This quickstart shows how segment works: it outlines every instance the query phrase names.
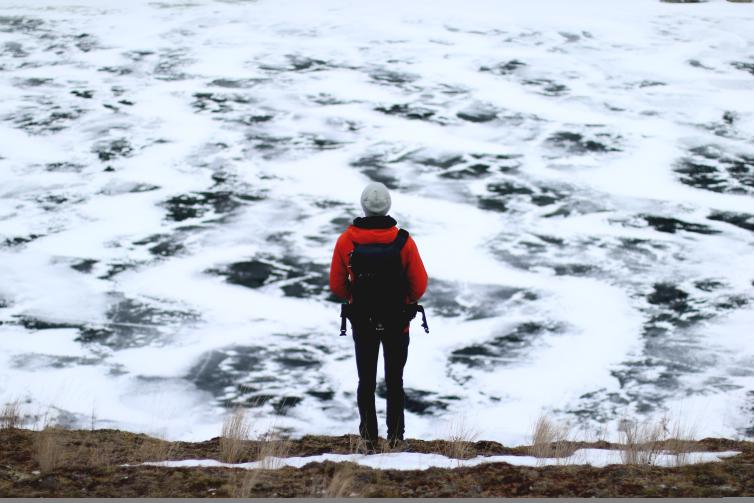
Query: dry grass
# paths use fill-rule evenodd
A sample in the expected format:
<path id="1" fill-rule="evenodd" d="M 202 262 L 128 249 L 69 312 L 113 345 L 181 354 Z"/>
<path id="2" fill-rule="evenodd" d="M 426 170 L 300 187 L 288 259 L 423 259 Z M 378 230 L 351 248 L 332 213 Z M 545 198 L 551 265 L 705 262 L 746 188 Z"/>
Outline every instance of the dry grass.
<path id="1" fill-rule="evenodd" d="M 358 435 L 349 435 L 349 454 L 365 454 L 367 451 L 367 442 Z M 387 444 L 385 441 L 382 445 L 382 452 L 387 452 L 385 451 Z"/>
<path id="2" fill-rule="evenodd" d="M 621 453 L 621 459 L 624 464 L 649 465 L 655 464 L 657 457 L 662 452 L 662 443 L 666 435 L 664 424 L 659 423 L 639 422 L 626 419 L 622 420 L 618 429 L 619 433 L 619 438 L 624 447 Z"/>
<path id="3" fill-rule="evenodd" d="M 334 473 L 322 496 L 329 498 L 338 498 L 354 496 L 356 488 L 354 474 L 355 476 L 355 465 L 351 463 L 343 463 Z"/>
<path id="4" fill-rule="evenodd" d="M 672 422 L 670 429 L 670 437 L 666 442 L 666 449 L 668 453 L 674 455 L 674 466 L 681 466 L 689 464 L 691 455 L 693 442 L 696 436 L 694 427 L 683 424 L 678 418 Z"/>
<path id="5" fill-rule="evenodd" d="M 442 454 L 447 457 L 461 460 L 470 458 L 476 453 L 474 443 L 478 437 L 478 433 L 473 427 L 469 426 L 464 417 L 450 421 L 448 432 Z"/>
<path id="6" fill-rule="evenodd" d="M 537 420 L 533 428 L 531 438 L 531 444 L 528 450 L 529 454 L 538 458 L 556 458 L 562 461 L 573 453 L 573 448 L 570 442 L 571 430 L 570 424 L 557 424 L 550 418 L 543 414 Z"/>
<path id="7" fill-rule="evenodd" d="M 55 470 L 60 464 L 62 458 L 63 450 L 57 429 L 49 427 L 45 427 L 34 440 L 34 458 L 38 465 L 41 473 L 49 473 Z"/>
<path id="8" fill-rule="evenodd" d="M 257 468 L 246 470 L 243 475 L 234 477 L 232 495 L 237 498 L 248 498 L 252 496 L 254 490 L 264 478 L 273 476 L 274 470 L 281 468 L 285 466 L 281 459 L 289 456 L 292 445 L 291 441 L 282 437 L 272 427 L 257 438 L 255 445 L 255 456 L 258 461 Z M 242 432 L 245 428 L 241 428 Z M 246 434 L 248 437 L 248 430 Z"/>
<path id="9" fill-rule="evenodd" d="M 271 428 L 267 432 L 263 433 L 258 439 L 257 446 L 257 457 L 260 469 L 276 469 L 284 466 L 280 459 L 288 457 L 291 449 L 291 444 L 290 440 L 283 438 Z"/>
<path id="10" fill-rule="evenodd" d="M 55 415 L 54 411 L 55 407 L 49 404 L 46 408 L 37 410 L 36 414 L 31 414 L 30 420 L 33 419 L 31 429 L 39 431 L 56 426 L 55 421 Z"/>
<path id="11" fill-rule="evenodd" d="M 161 435 L 157 438 L 147 437 L 138 447 L 135 454 L 135 458 L 141 462 L 146 462 L 165 461 L 170 459 L 175 449 L 173 443 L 166 440 Z"/>
<path id="12" fill-rule="evenodd" d="M 608 442 L 609 434 L 609 428 L 607 424 L 601 424 L 595 427 L 585 424 L 581 424 L 577 435 L 574 435 L 574 439 L 579 438 L 585 442 L 590 443 L 595 443 Z"/>
<path id="13" fill-rule="evenodd" d="M 109 468 L 114 466 L 116 457 L 115 449 L 113 445 L 109 444 L 102 445 L 97 445 L 89 449 L 85 461 L 89 467 L 96 468 Z"/>
<path id="14" fill-rule="evenodd" d="M 667 416 L 663 416 L 658 422 L 638 422 L 626 420 L 621 421 L 619 428 L 620 440 L 624 445 L 621 455 L 622 463 L 627 464 L 650 465 L 656 464 L 661 454 L 668 454 L 674 456 L 672 465 L 681 466 L 688 464 L 690 460 L 691 447 L 694 436 L 694 429 L 683 424 L 680 419 L 671 419 Z"/>
<path id="15" fill-rule="evenodd" d="M 247 498 L 252 497 L 254 490 L 264 478 L 270 474 L 270 471 L 259 469 L 253 469 L 251 470 L 244 470 L 243 475 L 236 475 L 233 479 L 233 486 L 232 495 L 236 498 Z"/>
<path id="16" fill-rule="evenodd" d="M 232 492 L 234 498 L 248 498 L 252 496 L 254 490 L 262 480 L 273 475 L 275 470 L 285 466 L 281 459 L 289 456 L 292 445 L 291 440 L 281 437 L 275 430 L 273 425 L 268 430 L 260 435 L 256 440 L 253 453 L 258 461 L 257 468 L 246 470 L 243 475 L 235 476 L 232 481 Z M 238 462 L 246 454 L 250 452 L 247 442 L 249 438 L 250 426 L 243 413 L 237 409 L 225 422 L 221 439 L 221 456 L 225 462 L 232 463 Z M 223 446 L 223 438 L 227 443 Z"/>
<path id="17" fill-rule="evenodd" d="M 246 417 L 246 413 L 244 409 L 239 407 L 227 416 L 223 424 L 220 440 L 220 456 L 222 461 L 228 463 L 237 463 L 247 454 L 248 448 L 248 442 L 251 429 L 250 425 Z"/>
<path id="18" fill-rule="evenodd" d="M 6 403 L 0 411 L 0 429 L 22 428 L 23 422 L 21 412 L 19 399 L 11 402 Z"/>

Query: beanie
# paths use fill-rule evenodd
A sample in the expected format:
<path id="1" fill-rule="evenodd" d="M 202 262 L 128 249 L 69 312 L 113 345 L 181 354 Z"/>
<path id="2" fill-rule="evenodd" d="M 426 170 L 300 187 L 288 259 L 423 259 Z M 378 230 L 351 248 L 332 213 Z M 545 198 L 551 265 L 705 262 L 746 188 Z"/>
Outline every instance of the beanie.
<path id="1" fill-rule="evenodd" d="M 387 188 L 384 184 L 377 182 L 372 182 L 365 187 L 361 195 L 361 203 L 365 216 L 385 216 L 388 212 L 391 206 L 391 198 Z"/>

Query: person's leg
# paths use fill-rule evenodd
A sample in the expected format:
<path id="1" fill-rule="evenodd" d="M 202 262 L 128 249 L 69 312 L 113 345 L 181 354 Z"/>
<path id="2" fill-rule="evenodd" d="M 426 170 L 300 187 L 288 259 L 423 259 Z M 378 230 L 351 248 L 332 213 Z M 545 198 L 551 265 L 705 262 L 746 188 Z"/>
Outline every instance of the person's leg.
<path id="1" fill-rule="evenodd" d="M 378 429 L 375 405 L 375 397 L 376 379 L 380 339 L 372 330 L 358 330 L 353 327 L 353 336 L 355 344 L 356 361 L 359 380 L 357 391 L 357 400 L 360 417 L 359 433 L 362 438 L 375 443 L 378 437 Z"/>
<path id="2" fill-rule="evenodd" d="M 404 415 L 405 397 L 403 385 L 403 371 L 406 363 L 409 343 L 409 333 L 394 332 L 382 336 L 387 398 L 387 428 L 388 440 L 395 439 L 403 439 L 405 426 L 404 421 Z"/>

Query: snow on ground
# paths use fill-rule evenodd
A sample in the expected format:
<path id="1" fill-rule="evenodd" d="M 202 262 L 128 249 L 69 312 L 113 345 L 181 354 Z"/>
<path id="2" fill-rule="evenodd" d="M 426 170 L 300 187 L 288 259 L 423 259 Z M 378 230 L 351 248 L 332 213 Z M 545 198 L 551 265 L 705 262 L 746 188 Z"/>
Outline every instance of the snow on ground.
<path id="1" fill-rule="evenodd" d="M 437 454 L 409 453 L 387 453 L 370 455 L 354 454 L 325 454 L 314 456 L 279 458 L 267 458 L 261 461 L 234 464 L 224 463 L 211 459 L 150 462 L 144 464 L 153 466 L 172 467 L 218 467 L 252 469 L 265 468 L 270 470 L 287 466 L 298 468 L 313 462 L 351 462 L 359 465 L 377 469 L 412 470 L 425 470 L 429 468 L 455 468 L 476 466 L 487 463 L 505 463 L 518 466 L 578 465 L 585 464 L 597 467 L 602 467 L 614 464 L 622 464 L 621 451 L 598 449 L 579 449 L 570 456 L 563 458 L 538 458 L 530 456 L 478 456 L 474 458 L 461 460 Z M 707 452 L 689 453 L 683 464 L 692 464 L 718 461 L 739 454 L 733 450 L 723 452 Z M 657 456 L 653 463 L 657 466 L 677 466 L 680 459 L 674 454 L 662 453 Z"/>

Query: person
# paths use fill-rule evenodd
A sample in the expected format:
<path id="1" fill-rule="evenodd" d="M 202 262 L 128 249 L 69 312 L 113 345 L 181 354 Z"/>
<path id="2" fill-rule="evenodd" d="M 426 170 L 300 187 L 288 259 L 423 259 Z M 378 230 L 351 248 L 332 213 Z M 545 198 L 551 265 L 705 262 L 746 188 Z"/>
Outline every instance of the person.
<path id="1" fill-rule="evenodd" d="M 378 440 L 378 426 L 375 405 L 376 379 L 379 349 L 382 344 L 385 375 L 387 415 L 387 440 L 392 449 L 402 443 L 405 430 L 404 417 L 405 395 L 403 385 L 403 372 L 407 360 L 409 341 L 409 324 L 411 316 L 405 317 L 403 312 L 395 312 L 395 323 L 375 324 L 354 315 L 351 320 L 358 376 L 357 403 L 360 417 L 359 432 L 366 445 L 368 451 L 374 451 Z M 378 244 L 387 246 L 398 242 L 404 287 L 405 296 L 402 300 L 403 307 L 414 306 L 424 294 L 427 287 L 428 277 L 416 244 L 411 236 L 397 228 L 395 219 L 388 215 L 391 205 L 391 198 L 388 190 L 383 183 L 374 182 L 367 185 L 360 196 L 364 217 L 355 218 L 352 224 L 339 236 L 333 254 L 330 272 L 330 288 L 335 295 L 346 300 L 352 305 L 355 291 L 358 291 L 358 278 L 351 266 L 351 257 L 357 246 Z M 340 335 L 345 335 L 345 322 Z"/>

